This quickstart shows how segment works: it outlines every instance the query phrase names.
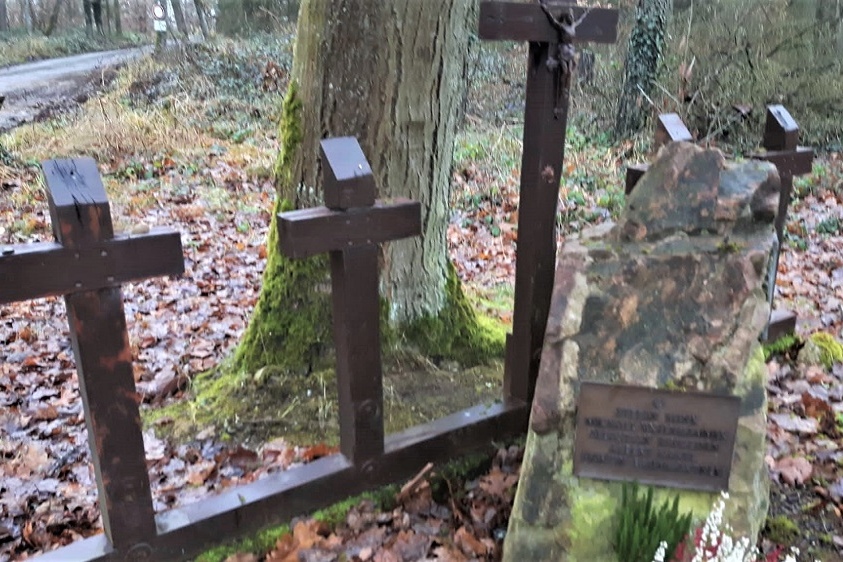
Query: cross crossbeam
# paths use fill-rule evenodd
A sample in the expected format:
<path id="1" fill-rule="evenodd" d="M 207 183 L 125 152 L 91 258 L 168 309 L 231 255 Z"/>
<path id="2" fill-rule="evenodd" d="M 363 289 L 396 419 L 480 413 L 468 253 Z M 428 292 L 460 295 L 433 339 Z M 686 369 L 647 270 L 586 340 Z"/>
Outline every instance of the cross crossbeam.
<path id="1" fill-rule="evenodd" d="M 162 275 L 183 273 L 184 268 L 180 238 L 177 232 L 160 229 L 138 237 L 114 236 L 108 200 L 94 160 L 84 159 L 52 160 L 43 164 L 55 243 L 6 247 L 0 253 L 0 304 L 54 295 L 64 295 L 93 463 L 96 473 L 104 531 L 114 548 L 128 552 L 153 539 L 157 534 L 142 436 L 132 363 L 132 353 L 127 331 L 120 283 Z"/>
<path id="2" fill-rule="evenodd" d="M 539 4 L 491 1 L 481 3 L 479 17 L 479 37 L 486 40 L 529 41 L 529 46 L 522 154 L 514 312 L 512 333 L 507 336 L 504 387 L 505 399 L 530 403 L 534 392 L 552 293 L 556 253 L 556 214 L 564 153 L 572 71 L 576 63 L 572 43 L 613 43 L 617 37 L 618 10 L 612 9 L 579 7 L 574 4 L 547 4 L 552 14 L 570 13 L 574 34 L 558 29 Z"/>
<path id="3" fill-rule="evenodd" d="M 330 256 L 334 341 L 336 347 L 340 426 L 340 450 L 347 458 L 367 472 L 375 472 L 371 463 L 384 452 L 383 400 L 380 336 L 380 307 L 378 285 L 378 244 L 421 234 L 421 207 L 418 202 L 403 200 L 390 203 L 375 200 L 375 182 L 369 165 L 355 137 L 324 139 L 320 146 L 324 172 L 323 187 L 326 206 L 278 214 L 279 245 L 282 253 L 289 258 L 302 258 L 328 252 Z"/>

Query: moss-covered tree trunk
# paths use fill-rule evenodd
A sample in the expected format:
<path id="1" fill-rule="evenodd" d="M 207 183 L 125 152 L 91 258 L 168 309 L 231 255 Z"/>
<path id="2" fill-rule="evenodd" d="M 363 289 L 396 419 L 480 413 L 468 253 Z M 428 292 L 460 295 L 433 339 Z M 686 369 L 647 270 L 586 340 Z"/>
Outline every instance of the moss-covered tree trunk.
<path id="1" fill-rule="evenodd" d="M 471 31 L 476 24 L 476 0 L 304 0 L 300 8 L 295 56 L 280 129 L 282 144 L 276 171 L 278 195 L 276 210 L 321 205 L 321 171 L 318 159 L 318 141 L 331 136 L 357 136 L 375 174 L 380 197 L 407 196 L 423 204 L 423 233 L 419 238 L 389 244 L 384 253 L 381 290 L 390 323 L 402 327 L 403 333 L 420 335 L 428 342 L 455 350 L 454 340 L 464 338 L 476 320 L 466 306 L 447 256 L 446 231 L 449 218 L 450 167 Z M 325 258 L 293 263 L 278 254 L 276 225 L 273 219 L 268 244 L 269 255 L 260 299 L 236 357 L 239 367 L 252 370 L 269 365 L 300 368 L 330 342 L 329 282 Z"/>
<path id="2" fill-rule="evenodd" d="M 615 122 L 615 135 L 619 138 L 624 138 L 640 130 L 645 124 L 652 109 L 647 97 L 652 97 L 659 64 L 665 43 L 665 37 L 673 0 L 639 0 L 636 15 L 636 23 L 630 36 L 625 64 L 623 85 Z"/>

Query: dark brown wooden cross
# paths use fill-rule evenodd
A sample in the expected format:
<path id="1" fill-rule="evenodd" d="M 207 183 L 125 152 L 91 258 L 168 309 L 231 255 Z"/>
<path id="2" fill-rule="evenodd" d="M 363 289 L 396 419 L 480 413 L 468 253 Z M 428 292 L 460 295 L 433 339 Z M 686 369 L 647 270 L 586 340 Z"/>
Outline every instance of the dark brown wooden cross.
<path id="1" fill-rule="evenodd" d="M 687 127 L 678 114 L 674 113 L 659 114 L 654 137 L 653 152 L 657 151 L 660 147 L 669 142 L 678 141 L 693 141 L 693 137 Z M 641 177 L 645 174 L 650 164 L 644 163 L 630 166 L 627 169 L 625 187 L 625 192 L 628 196 L 637 184 Z"/>
<path id="2" fill-rule="evenodd" d="M 138 407 L 139 401 L 134 382 L 131 349 L 124 315 L 121 284 L 157 276 L 183 273 L 184 265 L 180 234 L 174 230 L 156 229 L 139 236 L 115 236 L 107 198 L 95 162 L 88 158 L 68 160 L 51 160 L 43 164 L 55 242 L 3 247 L 0 253 L 0 304 L 63 295 L 65 299 L 92 457 L 97 479 L 104 530 L 114 548 L 126 551 L 157 536 Z"/>
<path id="3" fill-rule="evenodd" d="M 769 288 L 771 299 L 775 290 L 775 282 L 781 248 L 785 241 L 784 230 L 792 194 L 794 176 L 811 173 L 814 159 L 814 152 L 813 148 L 798 146 L 799 127 L 786 108 L 781 105 L 769 105 L 767 109 L 766 122 L 762 146 L 766 152 L 751 155 L 753 158 L 770 162 L 776 165 L 780 175 L 781 187 L 778 212 L 775 223 L 779 247 L 775 257 L 775 266 Z M 769 324 L 763 337 L 764 341 L 774 341 L 784 335 L 794 332 L 796 324 L 796 313 L 783 309 L 773 309 Z"/>
<path id="4" fill-rule="evenodd" d="M 556 253 L 556 215 L 564 152 L 571 78 L 560 74 L 566 71 L 566 65 L 556 65 L 562 36 L 540 5 L 514 2 L 482 2 L 480 6 L 479 36 L 486 40 L 529 41 L 529 46 L 521 173 L 513 332 L 507 338 L 504 398 L 528 402 L 532 400 L 552 293 Z M 618 10 L 598 8 L 588 9 L 572 5 L 548 4 L 550 11 L 558 21 L 570 10 L 572 21 L 577 23 L 573 43 L 591 42 L 612 43 L 617 39 Z"/>
<path id="5" fill-rule="evenodd" d="M 282 253 L 289 258 L 303 258 L 329 252 L 331 269 L 334 344 L 336 348 L 341 452 L 356 465 L 360 466 L 384 453 L 384 440 L 378 273 L 378 244 L 421 234 L 421 207 L 418 202 L 402 199 L 386 203 L 375 199 L 375 183 L 370 166 L 355 137 L 342 137 L 322 140 L 320 150 L 322 159 L 325 206 L 278 214 L 279 243 Z"/>

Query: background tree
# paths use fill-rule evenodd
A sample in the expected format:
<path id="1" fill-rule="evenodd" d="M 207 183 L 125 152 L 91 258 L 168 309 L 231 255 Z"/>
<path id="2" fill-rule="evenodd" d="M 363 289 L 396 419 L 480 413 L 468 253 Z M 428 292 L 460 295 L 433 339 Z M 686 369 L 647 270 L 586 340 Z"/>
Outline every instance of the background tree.
<path id="1" fill-rule="evenodd" d="M 9 21 L 6 0 L 0 0 L 0 32 L 4 32 L 9 30 Z"/>
<path id="2" fill-rule="evenodd" d="M 645 124 L 648 116 L 653 110 L 649 101 L 653 93 L 657 72 L 665 44 L 665 37 L 671 9 L 671 0 L 639 0 L 636 15 L 636 22 L 629 39 L 624 68 L 623 84 L 615 121 L 615 134 L 617 138 L 627 137 L 641 129 Z"/>
<path id="3" fill-rule="evenodd" d="M 450 172 L 457 120 L 462 99 L 471 32 L 476 25 L 476 0 L 303 0 L 300 11 L 294 62 L 280 126 L 281 147 L 276 166 L 277 201 L 275 211 L 321 204 L 321 179 L 317 145 L 323 137 L 348 135 L 358 137 L 375 175 L 380 197 L 408 196 L 423 204 L 423 236 L 390 244 L 383 255 L 382 290 L 385 315 L 401 334 L 418 342 L 424 350 L 469 361 L 490 354 L 491 338 L 479 328 L 473 310 L 466 304 L 447 254 L 446 231 L 449 218 Z M 253 371 L 267 365 L 302 368 L 331 340 L 326 259 L 319 257 L 302 262 L 286 260 L 277 250 L 277 231 L 274 213 L 267 246 L 269 252 L 261 295 L 236 356 L 238 367 Z"/>
<path id="4" fill-rule="evenodd" d="M 172 5 L 173 11 L 173 15 L 176 22 L 176 27 L 178 32 L 185 35 L 185 36 L 189 35 L 189 29 L 188 29 L 184 12 L 182 5 L 181 0 L 170 0 Z"/>

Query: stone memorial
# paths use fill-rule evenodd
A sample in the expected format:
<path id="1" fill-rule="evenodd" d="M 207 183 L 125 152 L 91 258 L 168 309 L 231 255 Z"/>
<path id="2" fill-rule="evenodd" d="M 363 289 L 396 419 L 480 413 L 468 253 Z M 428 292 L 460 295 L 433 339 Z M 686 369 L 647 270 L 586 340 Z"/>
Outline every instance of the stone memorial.
<path id="1" fill-rule="evenodd" d="M 702 523 L 722 490 L 730 494 L 723 520 L 732 527 L 734 537 L 747 537 L 754 543 L 768 509 L 768 476 L 764 461 L 766 418 L 766 370 L 759 338 L 769 317 L 768 288 L 776 241 L 775 227 L 780 181 L 775 165 L 759 161 L 729 162 L 719 150 L 702 148 L 686 142 L 670 142 L 663 147 L 630 196 L 618 222 L 598 227 L 566 242 L 560 251 L 521 477 L 504 549 L 506 561 L 542 560 L 588 562 L 617 561 L 611 540 L 615 512 L 625 482 L 654 487 L 658 504 L 679 495 L 681 513 L 693 512 L 695 522 Z"/>

